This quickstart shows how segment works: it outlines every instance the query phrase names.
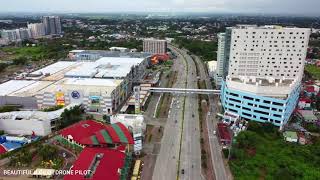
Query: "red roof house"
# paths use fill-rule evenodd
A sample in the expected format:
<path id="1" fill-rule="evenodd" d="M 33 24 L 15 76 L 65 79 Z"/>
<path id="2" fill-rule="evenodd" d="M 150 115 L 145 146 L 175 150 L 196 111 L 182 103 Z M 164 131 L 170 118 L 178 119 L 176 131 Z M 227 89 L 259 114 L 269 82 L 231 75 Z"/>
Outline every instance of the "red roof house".
<path id="1" fill-rule="evenodd" d="M 71 139 L 76 142 L 83 145 L 93 145 L 114 144 L 134 144 L 133 138 L 132 137 L 129 131 L 123 124 L 119 122 L 111 125 L 106 125 L 100 122 L 99 122 L 92 120 L 84 120 L 86 121 L 81 121 L 60 131 L 60 135 L 64 137 L 64 138 Z"/>
<path id="2" fill-rule="evenodd" d="M 125 166 L 125 162 L 126 154 L 122 152 L 115 150 L 104 148 L 97 148 L 85 147 L 80 154 L 78 158 L 73 165 L 74 166 L 70 169 L 78 172 L 78 173 L 69 174 L 64 176 L 64 180 L 89 180 L 87 179 L 96 180 L 119 180 L 121 175 L 121 169 Z M 82 173 L 88 171 L 89 169 L 91 173 Z"/>
<path id="3" fill-rule="evenodd" d="M 302 97 L 298 99 L 300 100 L 299 101 L 307 103 L 312 103 L 312 100 L 310 98 L 306 97 Z"/>
<path id="4" fill-rule="evenodd" d="M 218 134 L 220 141 L 222 144 L 227 145 L 231 143 L 231 135 L 227 125 L 223 123 L 218 123 Z"/>
<path id="5" fill-rule="evenodd" d="M 305 91 L 309 93 L 315 93 L 316 92 L 314 86 L 306 86 Z"/>

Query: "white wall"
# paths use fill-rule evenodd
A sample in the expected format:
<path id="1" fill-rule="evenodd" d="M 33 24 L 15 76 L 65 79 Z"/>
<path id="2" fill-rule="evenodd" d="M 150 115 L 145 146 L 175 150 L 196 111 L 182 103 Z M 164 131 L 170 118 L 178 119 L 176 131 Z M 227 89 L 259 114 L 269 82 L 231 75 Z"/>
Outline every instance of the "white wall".
<path id="1" fill-rule="evenodd" d="M 6 133 L 20 135 L 31 135 L 32 133 L 32 131 L 34 131 L 36 135 L 43 136 L 47 135 L 51 133 L 51 128 L 50 121 L 29 120 L 20 120 L 4 119 L 0 119 L 0 129 L 5 131 Z"/>
<path id="2" fill-rule="evenodd" d="M 265 77 L 265 76 L 293 78 L 302 77 L 304 67 L 304 62 L 308 45 L 310 30 L 305 28 L 272 28 L 268 29 L 264 28 L 235 28 L 232 29 L 230 53 L 229 75 L 237 75 L 256 76 Z"/>

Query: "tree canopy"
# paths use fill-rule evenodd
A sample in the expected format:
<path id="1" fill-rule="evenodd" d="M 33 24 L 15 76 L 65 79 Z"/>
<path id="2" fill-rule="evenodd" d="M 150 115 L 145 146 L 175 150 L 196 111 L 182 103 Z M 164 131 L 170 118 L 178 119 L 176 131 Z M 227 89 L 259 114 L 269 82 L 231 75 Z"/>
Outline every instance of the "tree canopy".
<path id="1" fill-rule="evenodd" d="M 275 126 L 268 124 L 263 124 L 252 122 L 247 130 L 242 132 L 235 138 L 236 142 L 233 144 L 231 152 L 230 167 L 235 179 L 268 179 L 272 180 L 277 179 L 320 179 L 320 141 L 318 138 L 313 144 L 305 145 L 301 145 L 293 143 L 289 143 L 285 142 Z"/>

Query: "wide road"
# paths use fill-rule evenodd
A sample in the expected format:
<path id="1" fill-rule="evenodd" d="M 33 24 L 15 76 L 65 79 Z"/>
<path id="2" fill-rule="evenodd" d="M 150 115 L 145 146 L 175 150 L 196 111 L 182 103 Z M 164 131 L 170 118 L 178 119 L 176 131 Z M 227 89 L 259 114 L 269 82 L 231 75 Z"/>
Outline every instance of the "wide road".
<path id="1" fill-rule="evenodd" d="M 198 95 L 196 94 L 186 95 L 185 109 L 184 114 L 184 128 L 182 136 L 182 141 L 180 161 L 180 173 L 179 178 L 185 180 L 191 180 L 198 179 L 196 180 L 204 179 L 201 173 L 201 158 L 200 135 L 200 130 L 198 108 L 199 104 L 198 99 Z M 187 84 L 187 88 L 194 89 L 198 89 L 197 78 L 196 65 L 191 57 L 184 51 L 180 49 L 175 49 L 184 56 L 188 66 Z M 184 174 L 181 173 L 183 168 Z"/>
<path id="2" fill-rule="evenodd" d="M 176 180 L 177 176 L 178 169 L 177 162 L 179 160 L 180 142 L 182 127 L 183 117 L 182 112 L 182 108 L 184 97 L 180 96 L 175 96 L 173 100 L 172 106 L 164 129 L 163 136 L 161 142 L 161 146 L 160 151 L 157 157 L 152 179 L 155 180 Z M 178 88 L 185 88 L 186 84 L 185 83 L 187 79 L 187 69 L 185 65 L 185 61 L 183 56 L 177 53 L 177 58 L 174 63 L 173 70 L 179 71 L 178 72 L 177 80 L 173 87 Z"/>
<path id="3" fill-rule="evenodd" d="M 219 112 L 218 108 L 218 104 L 219 100 L 217 96 L 215 99 L 214 95 L 210 95 L 212 96 L 209 96 L 209 104 L 210 102 L 209 112 L 207 116 L 207 122 L 206 120 L 208 130 L 210 147 L 212 162 L 214 169 L 215 179 L 218 180 L 230 180 L 232 179 L 232 175 L 230 171 L 226 166 L 228 165 L 224 163 L 221 152 L 222 148 L 216 135 L 213 134 L 213 131 L 216 130 L 216 125 L 218 121 L 216 117 L 216 113 Z M 197 61 L 198 65 L 199 65 L 200 79 L 205 80 L 207 88 L 212 90 L 212 85 L 203 61 L 198 57 L 197 56 L 193 56 L 194 60 Z"/>

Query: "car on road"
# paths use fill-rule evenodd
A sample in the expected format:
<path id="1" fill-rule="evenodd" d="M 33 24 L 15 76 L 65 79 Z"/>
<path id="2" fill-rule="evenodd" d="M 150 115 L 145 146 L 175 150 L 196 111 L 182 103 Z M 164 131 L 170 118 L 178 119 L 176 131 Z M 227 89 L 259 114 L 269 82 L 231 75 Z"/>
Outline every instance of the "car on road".
<path id="1" fill-rule="evenodd" d="M 216 135 L 216 131 L 214 129 L 213 134 Z"/>
<path id="2" fill-rule="evenodd" d="M 185 173 L 184 169 L 182 169 L 181 172 L 183 175 Z"/>
<path id="3" fill-rule="evenodd" d="M 194 118 L 194 114 L 192 114 L 193 119 Z"/>

